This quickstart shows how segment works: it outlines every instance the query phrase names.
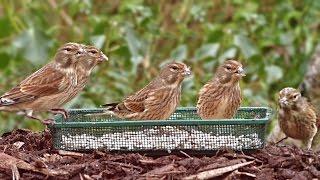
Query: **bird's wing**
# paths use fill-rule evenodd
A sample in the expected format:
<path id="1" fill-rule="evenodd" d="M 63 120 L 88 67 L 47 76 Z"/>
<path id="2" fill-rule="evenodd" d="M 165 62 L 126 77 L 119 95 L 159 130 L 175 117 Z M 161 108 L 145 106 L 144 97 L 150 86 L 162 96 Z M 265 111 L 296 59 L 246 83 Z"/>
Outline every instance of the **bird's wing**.
<path id="1" fill-rule="evenodd" d="M 54 94 L 61 92 L 65 87 L 61 86 L 61 83 L 65 80 L 64 75 L 62 72 L 56 69 L 48 64 L 28 77 L 18 85 L 0 97 L 0 105 L 6 106 L 7 105 L 12 105 L 21 103 L 31 101 L 37 98 Z"/>
<path id="2" fill-rule="evenodd" d="M 162 107 L 161 104 L 165 104 L 169 103 L 169 102 L 174 100 L 172 94 L 173 96 L 174 89 L 173 89 L 169 87 L 163 87 L 158 89 L 156 90 L 158 91 L 151 91 L 148 95 L 147 99 L 145 101 L 145 109 L 155 109 L 153 110 L 160 108 L 158 107 Z"/>
<path id="3" fill-rule="evenodd" d="M 142 89 L 136 93 L 124 99 L 123 104 L 127 109 L 133 112 L 143 112 L 145 108 L 144 101 L 147 99 L 150 92 L 151 91 L 153 90 L 149 89 Z"/>
<path id="4" fill-rule="evenodd" d="M 150 97 L 150 93 L 151 94 L 156 91 L 157 91 L 157 86 L 158 88 L 159 84 L 152 82 L 150 83 L 142 89 L 134 94 L 125 98 L 121 104 L 127 109 L 133 112 L 143 112 L 145 109 L 145 100 Z"/>

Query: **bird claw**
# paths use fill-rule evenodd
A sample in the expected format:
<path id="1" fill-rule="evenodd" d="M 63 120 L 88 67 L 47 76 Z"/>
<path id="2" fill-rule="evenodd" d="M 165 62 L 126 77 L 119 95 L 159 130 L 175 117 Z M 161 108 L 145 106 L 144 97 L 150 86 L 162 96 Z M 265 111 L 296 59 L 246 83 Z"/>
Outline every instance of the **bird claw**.
<path id="1" fill-rule="evenodd" d="M 56 122 L 52 119 L 48 119 L 40 121 L 45 125 L 47 126 L 50 125 L 54 125 L 55 123 Z"/>
<path id="2" fill-rule="evenodd" d="M 69 117 L 69 113 L 64 109 L 54 108 L 56 109 L 51 109 L 50 112 L 54 114 L 60 114 L 65 118 L 63 119 L 68 119 Z"/>

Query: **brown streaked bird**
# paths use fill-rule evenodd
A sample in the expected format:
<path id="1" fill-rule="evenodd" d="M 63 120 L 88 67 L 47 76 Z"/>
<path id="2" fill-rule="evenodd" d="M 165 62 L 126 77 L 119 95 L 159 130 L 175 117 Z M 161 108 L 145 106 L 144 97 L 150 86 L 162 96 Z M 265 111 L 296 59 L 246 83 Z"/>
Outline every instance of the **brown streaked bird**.
<path id="1" fill-rule="evenodd" d="M 199 93 L 199 97 L 197 105 L 197 112 L 199 116 L 203 119 L 225 119 L 232 118 L 235 114 L 240 106 L 242 99 L 241 90 L 239 84 L 240 79 L 245 76 L 243 68 L 241 63 L 237 61 L 233 60 L 227 60 L 220 66 L 218 68 L 213 78 L 206 84 L 202 88 Z"/>
<path id="2" fill-rule="evenodd" d="M 312 104 L 309 103 L 306 98 L 302 97 L 301 93 L 297 90 L 290 87 L 282 89 L 279 93 L 279 101 L 278 99 L 279 107 L 279 125 L 281 129 L 285 134 L 288 137 L 295 139 L 301 140 L 304 147 L 310 150 L 312 143 L 313 139 L 317 131 L 317 117 L 315 109 Z"/>
<path id="3" fill-rule="evenodd" d="M 0 97 L 0 111 L 23 112 L 24 115 L 32 119 L 39 120 L 45 124 L 52 123 L 52 119 L 42 120 L 32 114 L 35 112 L 43 112 L 48 111 L 54 113 L 59 113 L 63 114 L 65 118 L 68 116 L 66 111 L 60 107 L 72 99 L 83 89 L 87 82 L 90 74 L 95 66 L 108 59 L 100 50 L 92 46 L 88 46 L 76 43 L 67 43 L 60 48 L 59 48 L 53 60 L 18 84 L 18 85 Z"/>
<path id="4" fill-rule="evenodd" d="M 165 65 L 165 67 L 161 70 L 159 75 L 154 79 L 145 87 L 134 94 L 126 98 L 120 103 L 114 103 L 103 105 L 106 109 L 106 112 L 110 112 L 120 118 L 128 119 L 141 120 L 155 120 L 168 119 L 175 110 L 179 104 L 180 100 L 181 90 L 181 84 L 185 77 L 191 75 L 190 69 L 183 63 L 174 62 Z"/>

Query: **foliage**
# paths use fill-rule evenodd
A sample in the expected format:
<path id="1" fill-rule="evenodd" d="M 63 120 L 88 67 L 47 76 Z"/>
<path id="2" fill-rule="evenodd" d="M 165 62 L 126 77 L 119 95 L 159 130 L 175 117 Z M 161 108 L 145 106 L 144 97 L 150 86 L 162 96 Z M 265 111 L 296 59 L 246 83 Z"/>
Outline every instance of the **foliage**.
<path id="1" fill-rule="evenodd" d="M 241 84 L 244 95 L 244 105 L 260 106 L 269 105 L 275 107 L 276 92 L 286 86 L 296 87 L 303 77 L 306 64 L 319 40 L 319 23 L 320 1 L 297 1 L 249 0 L 205 1 L 185 0 L 181 1 L 171 0 L 115 0 L 111 1 L 95 0 L 64 0 L 60 1 L 52 0 L 41 1 L 27 0 L 23 1 L 7 0 L 0 0 L 0 93 L 4 93 L 19 82 L 26 76 L 50 60 L 59 46 L 64 43 L 72 41 L 95 45 L 102 49 L 108 56 L 110 61 L 99 67 L 93 75 L 90 83 L 80 96 L 67 105 L 67 107 L 94 107 L 106 102 L 116 101 L 142 87 L 156 75 L 161 65 L 173 59 L 185 62 L 193 68 L 194 76 L 184 82 L 181 106 L 194 106 L 197 99 L 197 92 L 205 82 L 211 78 L 217 65 L 227 58 L 237 57 L 245 64 L 247 75 Z M 14 114 L 0 112 L 1 131 L 11 129 L 15 127 L 39 128 L 39 124 L 25 119 Z"/>

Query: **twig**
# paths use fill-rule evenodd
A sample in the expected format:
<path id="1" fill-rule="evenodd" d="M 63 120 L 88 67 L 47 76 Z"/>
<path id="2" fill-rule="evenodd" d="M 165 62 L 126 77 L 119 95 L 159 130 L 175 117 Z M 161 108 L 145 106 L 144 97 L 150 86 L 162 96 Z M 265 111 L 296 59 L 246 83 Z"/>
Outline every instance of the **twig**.
<path id="1" fill-rule="evenodd" d="M 210 170 L 214 169 L 221 168 L 234 165 L 237 164 L 247 162 L 245 159 L 233 159 L 235 160 L 230 160 L 223 162 L 215 162 L 212 164 L 210 164 L 204 167 L 199 169 L 198 172 L 201 172 Z"/>
<path id="2" fill-rule="evenodd" d="M 142 175 L 143 176 L 156 176 L 165 174 L 166 172 L 175 171 L 175 167 L 173 163 L 162 167 L 154 169 Z"/>
<path id="3" fill-rule="evenodd" d="M 180 154 L 181 153 L 187 157 L 189 158 L 193 158 L 191 156 L 184 152 L 185 151 L 180 150 Z"/>
<path id="4" fill-rule="evenodd" d="M 182 179 L 185 180 L 189 180 L 198 179 L 205 180 L 203 179 L 208 179 L 220 176 L 228 172 L 234 171 L 235 170 L 244 166 L 246 166 L 253 163 L 255 161 L 250 161 L 252 162 L 247 162 L 234 165 L 221 168 L 211 170 L 202 172 L 194 175 L 188 176 Z"/>
<path id="5" fill-rule="evenodd" d="M 11 167 L 12 175 L 12 179 L 15 180 L 19 180 L 20 179 L 20 175 L 17 167 L 16 164 L 12 164 Z"/>
<path id="6" fill-rule="evenodd" d="M 227 176 L 224 180 L 230 180 L 235 179 L 234 176 L 240 175 L 240 176 L 243 175 L 254 178 L 256 178 L 256 175 L 251 173 L 244 172 L 240 172 L 237 170 L 234 171 Z M 239 177 L 237 178 L 240 179 Z"/>
<path id="7" fill-rule="evenodd" d="M 157 164 L 161 164 L 161 163 L 154 160 L 148 160 L 143 159 L 139 160 L 139 162 L 145 165 L 150 165 Z"/>
<path id="8" fill-rule="evenodd" d="M 79 174 L 81 179 L 84 180 L 94 180 L 94 179 L 90 177 L 90 176 L 86 174 L 80 174 L 82 173 Z"/>
<path id="9" fill-rule="evenodd" d="M 170 174 L 168 175 L 177 174 L 185 173 L 185 171 L 180 171 L 174 170 L 172 171 L 163 172 L 160 174 L 156 174 L 142 175 L 143 176 L 153 177 L 157 177 L 165 175 L 166 175 Z"/>
<path id="10" fill-rule="evenodd" d="M 10 167 L 12 171 L 12 166 L 16 166 L 18 169 L 29 170 L 34 172 L 38 172 L 49 176 L 63 175 L 67 175 L 68 173 L 68 172 L 61 170 L 57 170 L 57 171 L 45 168 L 37 168 L 34 166 L 22 160 L 6 154 L 4 153 L 0 153 L 0 168 L 6 169 L 10 169 Z"/>
<path id="11" fill-rule="evenodd" d="M 140 167 L 129 164 L 120 163 L 120 162 L 107 161 L 105 161 L 109 164 L 120 166 L 129 168 L 133 168 L 137 169 L 141 171 L 143 169 Z"/>
<path id="12" fill-rule="evenodd" d="M 254 160 L 259 163 L 262 163 L 262 161 L 254 157 L 243 154 L 245 153 L 239 154 L 233 154 L 227 153 L 229 154 L 225 154 L 222 156 L 236 158 L 241 158 L 249 160 Z"/>
<path id="13" fill-rule="evenodd" d="M 251 177 L 256 178 L 256 175 L 251 173 L 245 172 L 240 172 L 237 170 L 235 170 L 234 173 L 238 175 L 243 175 Z"/>
<path id="14" fill-rule="evenodd" d="M 81 153 L 69 151 L 62 150 L 58 150 L 58 154 L 62 155 L 63 156 L 70 156 L 79 157 L 83 157 L 83 154 Z"/>
<path id="15" fill-rule="evenodd" d="M 5 145 L 2 153 L 5 153 L 6 149 L 7 149 L 8 145 Z"/>

